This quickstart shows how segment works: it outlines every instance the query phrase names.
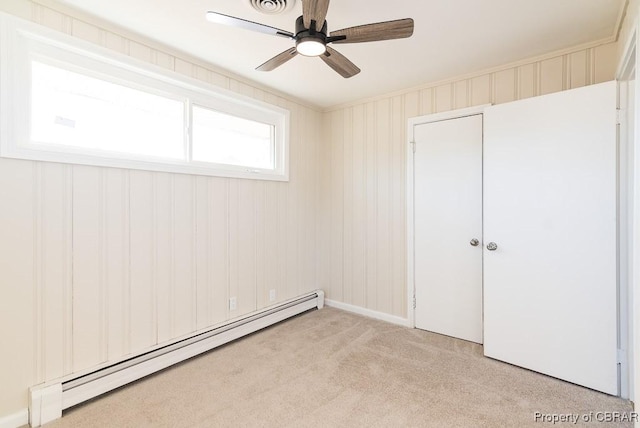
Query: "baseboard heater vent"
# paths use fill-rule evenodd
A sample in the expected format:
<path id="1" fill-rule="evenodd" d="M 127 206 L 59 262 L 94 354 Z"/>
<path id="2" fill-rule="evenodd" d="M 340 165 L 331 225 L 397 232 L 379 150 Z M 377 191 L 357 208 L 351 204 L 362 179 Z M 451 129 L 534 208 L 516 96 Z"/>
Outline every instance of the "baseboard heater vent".
<path id="1" fill-rule="evenodd" d="M 324 293 L 319 290 L 314 292 L 252 314 L 224 325 L 126 360 L 78 377 L 40 385 L 30 388 L 29 401 L 29 423 L 33 428 L 61 417 L 64 410 L 163 369 L 289 318 L 314 308 L 321 309 L 324 305 Z"/>

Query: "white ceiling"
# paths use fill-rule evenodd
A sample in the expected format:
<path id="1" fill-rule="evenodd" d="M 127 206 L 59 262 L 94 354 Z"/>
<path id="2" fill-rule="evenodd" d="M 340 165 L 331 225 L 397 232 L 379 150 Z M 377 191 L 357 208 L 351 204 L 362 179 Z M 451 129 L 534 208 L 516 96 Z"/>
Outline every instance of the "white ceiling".
<path id="1" fill-rule="evenodd" d="M 293 32 L 295 20 L 302 12 L 301 0 L 288 12 L 278 15 L 266 15 L 255 11 L 247 0 L 59 0 L 64 3 L 185 52 L 252 80 L 322 107 L 326 107 L 464 74 L 585 43 L 612 37 L 626 0 L 332 0 L 327 17 L 329 31 L 357 25 L 410 17 L 415 20 L 415 33 L 410 39 L 333 46 L 362 69 L 361 73 L 350 79 L 344 79 L 317 58 L 297 57 L 272 72 L 257 72 L 255 67 L 294 45 L 286 39 L 210 23 L 205 20 L 205 11 L 210 10 L 262 23 Z"/>

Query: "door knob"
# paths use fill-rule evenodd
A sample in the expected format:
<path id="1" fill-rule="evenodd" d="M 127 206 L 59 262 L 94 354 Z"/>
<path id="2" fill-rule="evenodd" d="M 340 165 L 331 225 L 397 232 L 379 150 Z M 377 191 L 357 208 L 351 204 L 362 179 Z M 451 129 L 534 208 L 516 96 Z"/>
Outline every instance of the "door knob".
<path id="1" fill-rule="evenodd" d="M 474 247 L 479 245 L 479 240 L 474 238 L 474 239 L 471 240 L 470 243 L 471 246 L 475 246 Z"/>
<path id="2" fill-rule="evenodd" d="M 489 242 L 486 247 L 489 251 L 495 251 L 498 247 L 496 243 L 494 242 Z"/>

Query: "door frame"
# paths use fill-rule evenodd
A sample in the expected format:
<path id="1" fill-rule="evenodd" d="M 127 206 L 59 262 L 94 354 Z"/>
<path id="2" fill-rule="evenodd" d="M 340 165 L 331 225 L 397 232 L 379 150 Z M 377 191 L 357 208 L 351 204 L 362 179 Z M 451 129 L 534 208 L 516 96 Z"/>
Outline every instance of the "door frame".
<path id="1" fill-rule="evenodd" d="M 487 107 L 491 106 L 491 104 L 483 104 L 483 105 L 414 117 L 408 119 L 407 137 L 406 176 L 406 194 L 407 250 L 407 310 L 409 327 L 415 328 L 415 300 L 416 296 L 415 283 L 415 243 L 414 238 L 415 234 L 414 191 L 414 167 L 415 127 L 420 125 L 482 114 Z"/>
<path id="2" fill-rule="evenodd" d="M 618 82 L 619 121 L 618 144 L 619 157 L 618 174 L 618 288 L 619 308 L 618 329 L 619 333 L 618 342 L 620 369 L 620 394 L 622 398 L 629 398 L 637 404 L 640 396 L 640 364 L 637 359 L 640 354 L 640 342 L 637 337 L 640 327 L 640 275 L 637 267 L 629 270 L 629 266 L 636 267 L 640 262 L 640 240 L 637 233 L 640 228 L 640 188 L 637 184 L 637 179 L 640 175 L 640 117 L 640 88 L 638 83 L 639 46 L 640 24 L 637 17 L 630 28 L 615 75 Z M 631 76 L 635 76 L 636 83 L 634 93 L 635 116 L 631 117 L 627 114 L 628 94 L 627 86 Z M 631 165 L 623 163 L 630 152 L 634 154 Z M 634 134 L 631 139 L 628 130 L 631 120 L 634 127 Z M 635 236 L 629 236 L 633 230 Z"/>

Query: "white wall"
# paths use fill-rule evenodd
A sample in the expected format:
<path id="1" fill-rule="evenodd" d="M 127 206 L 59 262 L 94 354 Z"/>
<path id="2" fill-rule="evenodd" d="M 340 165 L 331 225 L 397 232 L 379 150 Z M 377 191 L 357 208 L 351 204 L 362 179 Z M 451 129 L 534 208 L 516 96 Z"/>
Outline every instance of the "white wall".
<path id="1" fill-rule="evenodd" d="M 278 302 L 316 289 L 317 227 L 319 220 L 319 169 L 321 113 L 299 102 L 262 88 L 139 38 L 107 28 L 79 14 L 63 13 L 26 0 L 3 1 L 0 9 L 116 51 L 233 91 L 291 110 L 290 182 L 256 181 L 4 159 L 0 159 L 0 313 L 0 419 L 27 408 L 27 387 L 103 365 L 193 332 L 272 304 L 269 300 L 269 289 L 276 289 Z M 238 311 L 229 312 L 227 302 L 230 296 L 238 296 Z"/>
<path id="2" fill-rule="evenodd" d="M 489 103 L 501 103 L 612 80 L 616 69 L 617 44 L 611 43 L 592 47 L 576 49 L 529 60 L 468 76 L 334 108 L 324 114 L 325 139 L 329 151 L 322 151 L 322 205 L 323 209 L 319 274 L 321 286 L 329 299 L 400 317 L 407 318 L 407 308 L 405 196 L 406 135 L 407 119 L 412 117 Z"/>

